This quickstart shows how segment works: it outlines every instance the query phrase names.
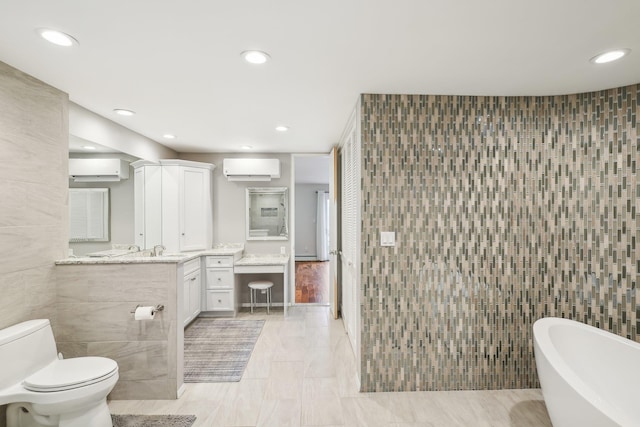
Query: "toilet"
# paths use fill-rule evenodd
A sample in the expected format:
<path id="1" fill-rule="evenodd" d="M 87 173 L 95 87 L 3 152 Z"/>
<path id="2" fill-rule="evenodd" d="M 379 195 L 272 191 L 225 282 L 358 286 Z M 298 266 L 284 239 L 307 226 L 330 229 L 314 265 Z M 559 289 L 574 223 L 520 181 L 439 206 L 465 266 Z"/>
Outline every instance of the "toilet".
<path id="1" fill-rule="evenodd" d="M 7 427 L 40 427 L 44 426 L 77 427 L 112 427 L 112 422 L 106 399 L 118 380 L 118 366 L 115 361 L 102 357 L 83 357 L 64 359 L 58 357 L 53 333 L 48 319 L 38 319 L 19 323 L 0 331 L 0 405 L 7 405 Z"/>

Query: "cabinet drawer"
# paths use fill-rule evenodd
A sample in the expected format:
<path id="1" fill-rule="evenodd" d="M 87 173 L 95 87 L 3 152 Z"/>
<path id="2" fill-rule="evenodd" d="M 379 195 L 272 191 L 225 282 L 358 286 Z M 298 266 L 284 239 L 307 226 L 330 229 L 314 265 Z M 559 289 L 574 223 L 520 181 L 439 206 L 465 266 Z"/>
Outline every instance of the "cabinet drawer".
<path id="1" fill-rule="evenodd" d="M 233 256 L 206 256 L 206 267 L 233 267 Z"/>
<path id="2" fill-rule="evenodd" d="M 195 271 L 200 269 L 200 259 L 199 257 L 192 260 L 185 262 L 183 271 L 185 276 Z"/>
<path id="3" fill-rule="evenodd" d="M 208 268 L 206 274 L 206 289 L 221 288 L 234 288 L 234 274 L 232 269 L 224 269 Z"/>
<path id="4" fill-rule="evenodd" d="M 207 311 L 229 311 L 234 310 L 234 290 L 206 290 L 206 305 Z"/>

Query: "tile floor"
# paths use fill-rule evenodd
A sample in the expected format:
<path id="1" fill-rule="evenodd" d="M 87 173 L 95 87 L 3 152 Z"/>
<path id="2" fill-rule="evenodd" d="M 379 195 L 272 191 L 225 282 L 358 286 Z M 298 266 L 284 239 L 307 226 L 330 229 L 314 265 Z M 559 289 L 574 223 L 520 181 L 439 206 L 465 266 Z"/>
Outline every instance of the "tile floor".
<path id="1" fill-rule="evenodd" d="M 266 321 L 242 380 L 234 383 L 187 384 L 185 394 L 178 400 L 147 401 L 121 400 L 108 403 L 113 414 L 194 414 L 198 418 L 192 427 L 243 426 L 321 426 L 412 427 L 445 426 L 530 427 L 551 426 L 540 390 L 461 391 L 453 392 L 361 393 L 357 392 L 355 360 L 341 321 L 330 319 L 327 306 L 299 306 L 292 307 L 288 318 L 284 318 L 281 311 L 274 311 L 268 316 L 261 310 L 253 315 L 243 312 L 238 317 L 264 318 Z"/>

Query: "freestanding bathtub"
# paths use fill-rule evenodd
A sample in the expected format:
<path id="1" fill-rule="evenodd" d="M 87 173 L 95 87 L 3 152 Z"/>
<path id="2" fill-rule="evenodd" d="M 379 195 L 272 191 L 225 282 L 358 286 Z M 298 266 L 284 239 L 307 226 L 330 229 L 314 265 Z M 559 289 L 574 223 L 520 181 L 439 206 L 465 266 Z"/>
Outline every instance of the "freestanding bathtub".
<path id="1" fill-rule="evenodd" d="M 582 323 L 566 319 L 556 318 L 544 318 L 535 322 L 533 327 L 535 360 L 545 402 L 554 427 L 576 427 L 640 426 L 640 344 L 616 335 Z"/>

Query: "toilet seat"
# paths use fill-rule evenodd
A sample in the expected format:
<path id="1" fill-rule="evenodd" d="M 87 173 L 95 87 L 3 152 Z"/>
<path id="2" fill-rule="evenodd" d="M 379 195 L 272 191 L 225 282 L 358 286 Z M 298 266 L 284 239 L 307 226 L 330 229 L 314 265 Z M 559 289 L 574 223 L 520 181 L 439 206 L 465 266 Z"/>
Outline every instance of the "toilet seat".
<path id="1" fill-rule="evenodd" d="M 110 359 L 102 357 L 80 357 L 54 361 L 42 369 L 27 378 L 23 382 L 23 387 L 29 391 L 38 392 L 54 392 L 75 389 L 102 381 L 117 374 L 118 370 L 118 366 L 116 362 Z"/>

